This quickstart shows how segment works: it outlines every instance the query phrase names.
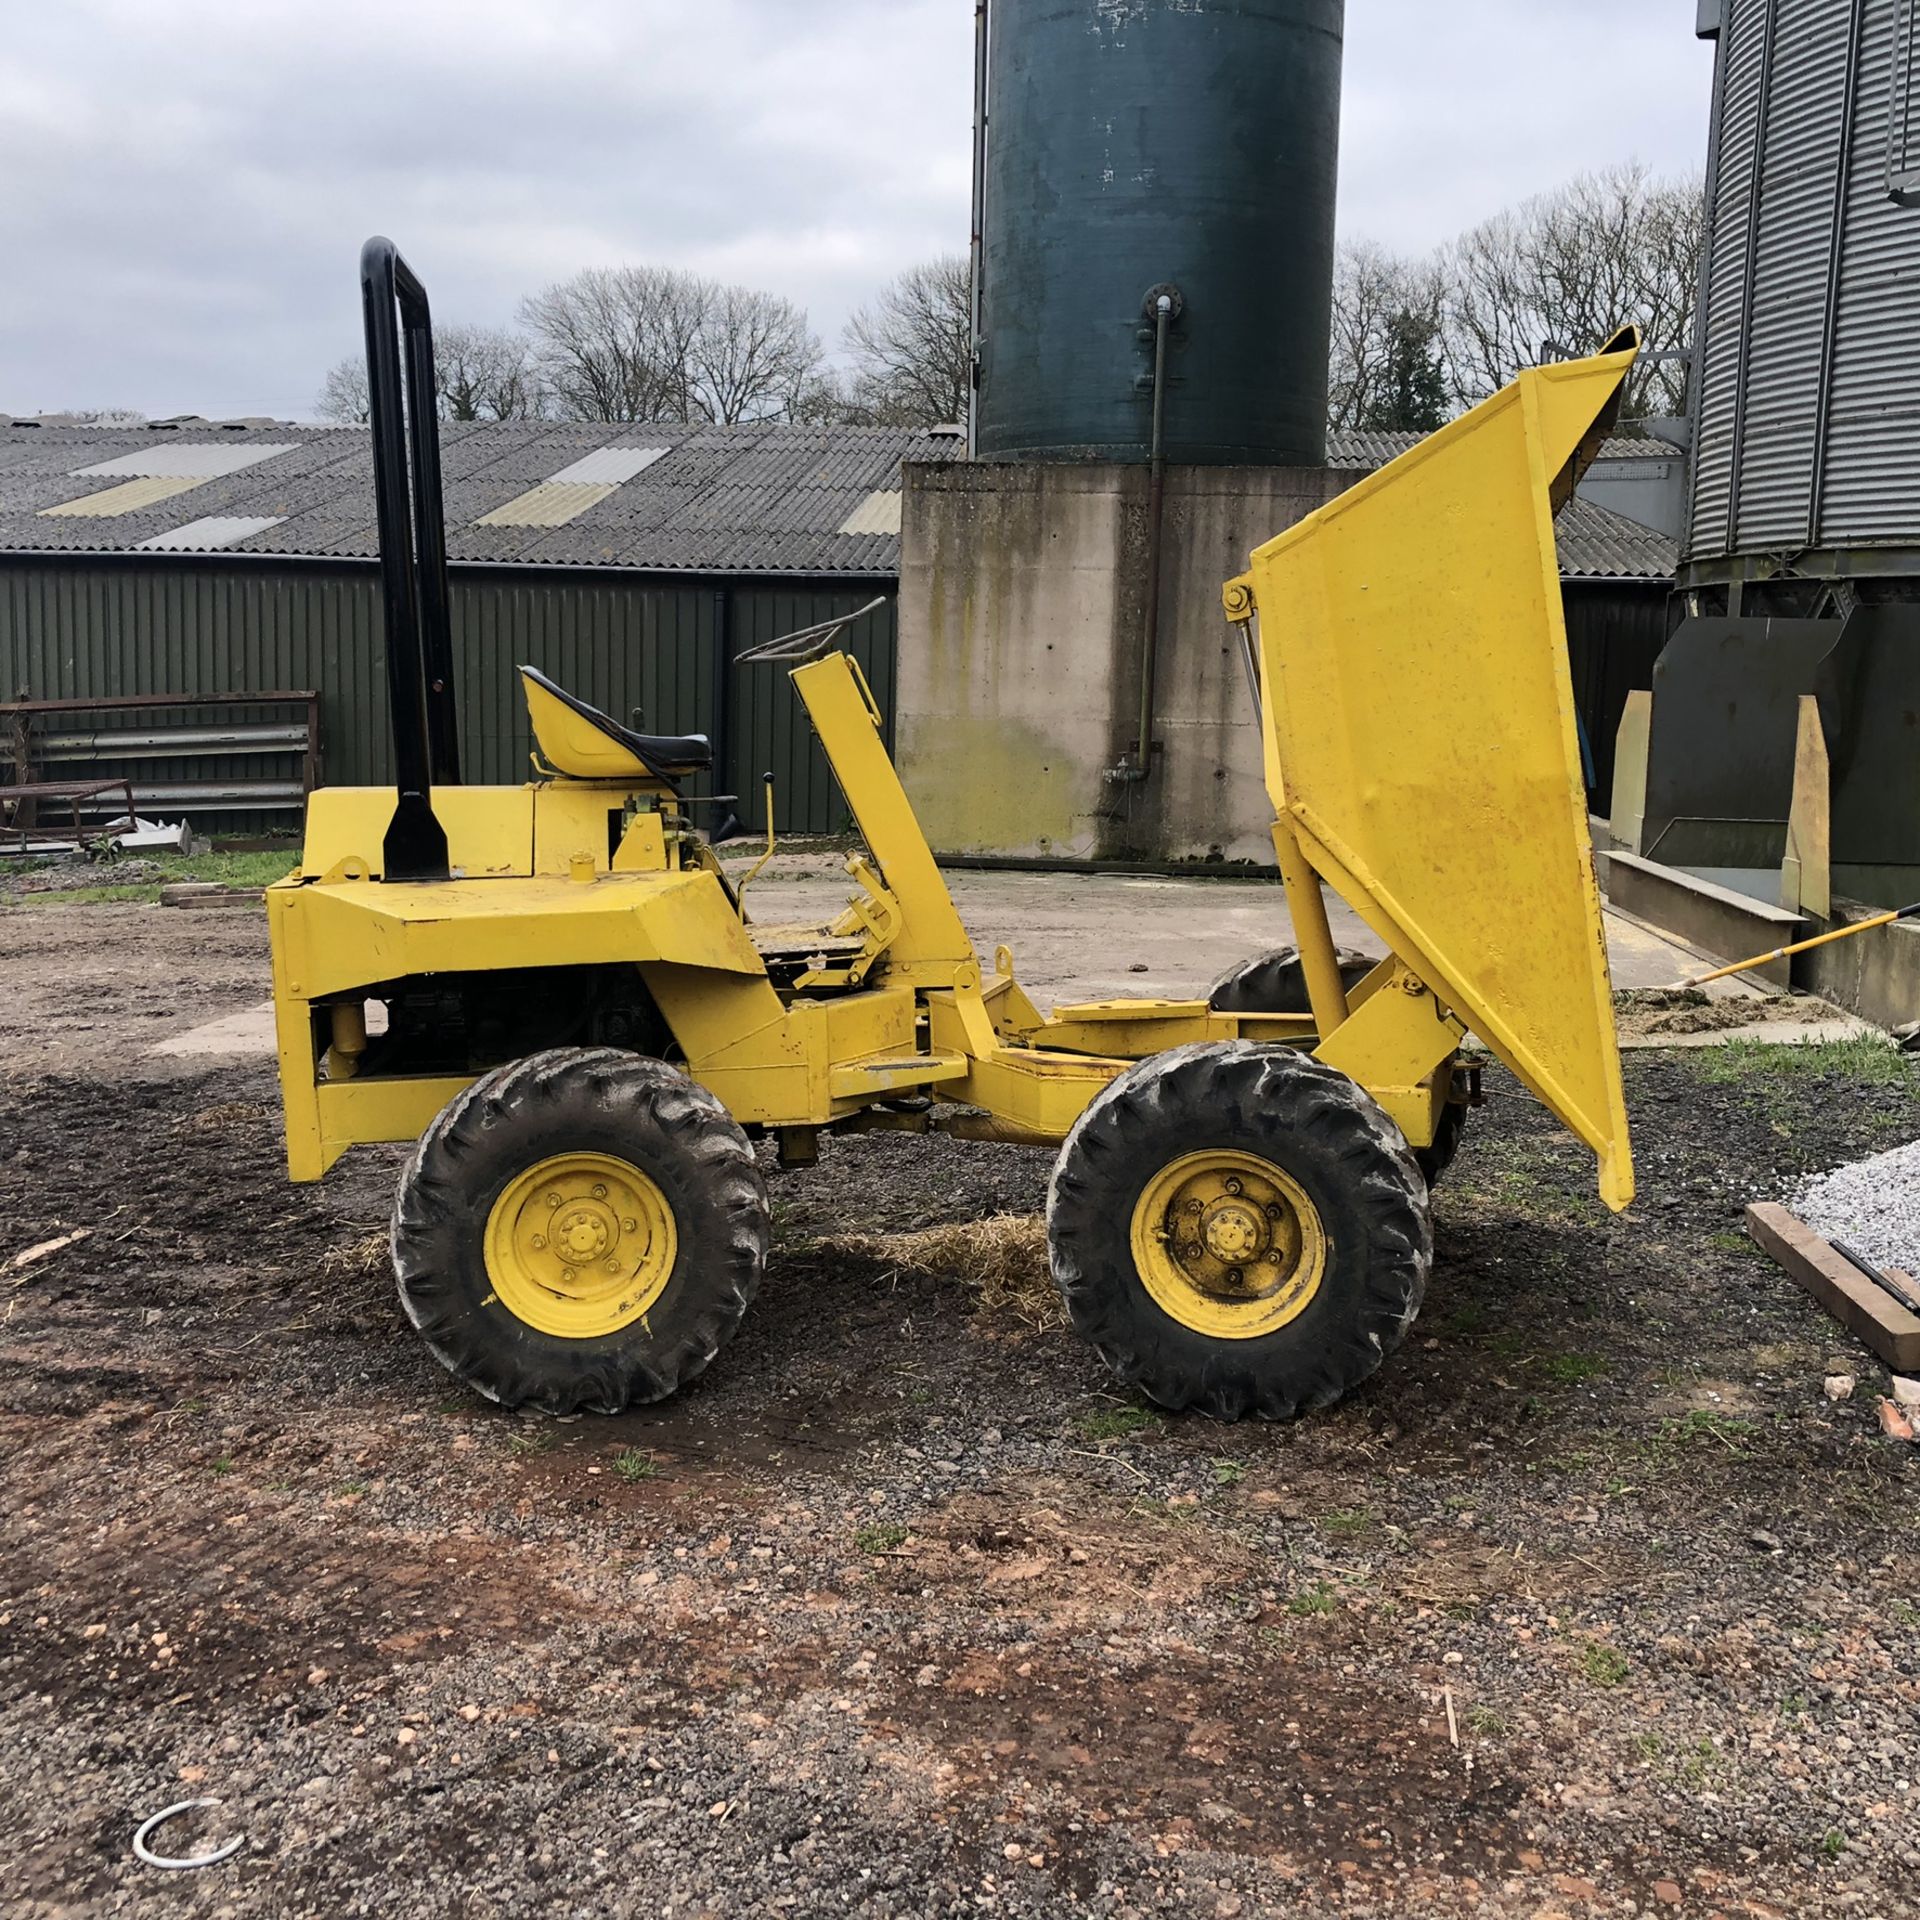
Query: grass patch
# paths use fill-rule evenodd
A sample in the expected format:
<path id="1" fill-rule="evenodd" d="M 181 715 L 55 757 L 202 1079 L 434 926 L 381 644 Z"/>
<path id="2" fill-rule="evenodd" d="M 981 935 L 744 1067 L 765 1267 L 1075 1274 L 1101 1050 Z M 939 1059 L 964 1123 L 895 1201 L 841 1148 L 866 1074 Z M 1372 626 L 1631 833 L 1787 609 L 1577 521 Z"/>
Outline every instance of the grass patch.
<path id="1" fill-rule="evenodd" d="M 360 1479 L 348 1479 L 339 1483 L 335 1490 L 338 1496 L 352 1498 L 363 1496 L 369 1489 L 369 1483 Z"/>
<path id="2" fill-rule="evenodd" d="M 1467 1731 L 1481 1738 L 1493 1738 L 1504 1737 L 1510 1730 L 1509 1724 L 1503 1715 L 1491 1708 L 1483 1706 L 1468 1708 L 1464 1722 Z"/>
<path id="3" fill-rule="evenodd" d="M 1563 1384 L 1579 1384 L 1607 1373 L 1607 1362 L 1599 1356 L 1574 1353 L 1547 1356 L 1542 1364 L 1545 1372 L 1550 1379 Z"/>
<path id="4" fill-rule="evenodd" d="M 651 1454 L 642 1449 L 630 1447 L 624 1450 L 615 1458 L 614 1467 L 617 1474 L 625 1481 L 631 1484 L 658 1477 L 661 1470 L 658 1463 Z"/>
<path id="5" fill-rule="evenodd" d="M 1630 1661 L 1619 1649 L 1602 1642 L 1592 1641 L 1583 1648 L 1581 1656 L 1581 1672 L 1592 1685 L 1610 1688 L 1623 1684 L 1630 1671 Z"/>
<path id="6" fill-rule="evenodd" d="M 1081 1438 L 1097 1442 L 1136 1436 L 1162 1426 L 1159 1417 L 1146 1409 L 1130 1406 L 1095 1409 L 1078 1417 L 1074 1428 Z"/>
<path id="7" fill-rule="evenodd" d="M 1836 1858 L 1845 1851 L 1848 1844 L 1847 1836 L 1840 1829 L 1829 1829 L 1823 1835 L 1818 1843 L 1818 1850 L 1824 1858 L 1831 1860 Z"/>
<path id="8" fill-rule="evenodd" d="M 1228 1458 L 1216 1458 L 1210 1464 L 1213 1477 L 1217 1486 L 1224 1488 L 1238 1485 L 1245 1477 L 1245 1467 L 1241 1462 Z"/>
<path id="9" fill-rule="evenodd" d="M 1863 1085 L 1879 1086 L 1909 1083 L 1912 1072 L 1897 1046 L 1874 1035 L 1858 1035 L 1840 1039 L 1780 1044 L 1738 1037 L 1697 1051 L 1701 1077 L 1714 1085 L 1823 1076 L 1845 1078 Z"/>
<path id="10" fill-rule="evenodd" d="M 1759 1431 L 1753 1422 L 1710 1409 L 1695 1408 L 1683 1415 L 1668 1417 L 1662 1421 L 1651 1442 L 1654 1451 L 1669 1453 L 1691 1451 L 1701 1447 L 1716 1447 L 1736 1457 L 1745 1457 L 1750 1450 L 1748 1444 Z"/>
<path id="11" fill-rule="evenodd" d="M 1366 1531 L 1374 1524 L 1374 1516 L 1366 1507 L 1344 1510 L 1334 1510 L 1322 1516 L 1319 1525 L 1328 1533 L 1343 1536 L 1354 1536 Z"/>
<path id="12" fill-rule="evenodd" d="M 521 1426 L 507 1438 L 507 1448 L 510 1454 L 518 1458 L 527 1458 L 546 1453 L 552 1444 L 552 1438 L 545 1433 Z"/>
<path id="13" fill-rule="evenodd" d="M 1311 1617 L 1331 1614 L 1338 1609 L 1339 1601 L 1333 1586 L 1328 1581 L 1320 1580 L 1313 1582 L 1291 1595 L 1287 1602 L 1287 1613 L 1297 1617 Z"/>
<path id="14" fill-rule="evenodd" d="M 235 1469 L 235 1463 L 230 1457 L 220 1457 L 211 1463 L 209 1470 L 214 1476 L 223 1476 L 231 1474 Z"/>
<path id="15" fill-rule="evenodd" d="M 908 1538 L 908 1528 L 901 1523 L 889 1521 L 867 1523 L 856 1530 L 853 1537 L 855 1546 L 862 1554 L 881 1555 L 897 1550 Z"/>
<path id="16" fill-rule="evenodd" d="M 212 883 L 238 888 L 263 888 L 285 877 L 298 864 L 298 848 L 262 852 L 214 852 L 186 857 L 159 857 L 151 863 L 159 870 L 155 878 L 116 884 L 111 878 L 117 861 L 111 860 L 72 870 L 77 879 L 84 871 L 89 884 L 0 893 L 0 905 L 43 906 L 134 903 L 157 904 L 162 886 L 185 883 Z"/>

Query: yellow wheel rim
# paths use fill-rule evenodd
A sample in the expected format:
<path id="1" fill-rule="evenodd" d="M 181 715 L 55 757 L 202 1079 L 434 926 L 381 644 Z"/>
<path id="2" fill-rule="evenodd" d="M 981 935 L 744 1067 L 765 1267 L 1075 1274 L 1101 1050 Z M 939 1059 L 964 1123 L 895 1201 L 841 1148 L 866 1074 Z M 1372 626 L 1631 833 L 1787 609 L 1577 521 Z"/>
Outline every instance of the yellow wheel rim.
<path id="1" fill-rule="evenodd" d="M 582 1152 L 552 1156 L 527 1169 L 503 1190 L 488 1216 L 484 1245 L 488 1278 L 495 1297 L 517 1318 L 545 1335 L 584 1340 L 615 1333 L 643 1317 L 659 1299 L 672 1273 L 677 1252 L 677 1232 L 672 1210 L 659 1186 L 634 1164 L 613 1155 Z"/>
<path id="2" fill-rule="evenodd" d="M 1329 1243 L 1319 1213 L 1302 1187 L 1279 1166 L 1252 1153 L 1212 1148 L 1170 1161 L 1147 1185 L 1136 1204 L 1131 1223 L 1131 1247 L 1138 1276 L 1158 1306 L 1181 1325 L 1212 1338 L 1249 1339 L 1267 1335 L 1298 1317 L 1314 1299 L 1324 1279 Z"/>

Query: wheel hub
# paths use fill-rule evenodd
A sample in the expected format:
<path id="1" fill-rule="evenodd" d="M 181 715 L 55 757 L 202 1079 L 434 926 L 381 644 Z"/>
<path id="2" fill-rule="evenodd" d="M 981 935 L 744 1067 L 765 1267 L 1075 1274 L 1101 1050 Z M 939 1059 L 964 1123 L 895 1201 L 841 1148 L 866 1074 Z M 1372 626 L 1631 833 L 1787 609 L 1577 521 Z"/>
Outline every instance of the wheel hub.
<path id="1" fill-rule="evenodd" d="M 1239 1266 L 1266 1253 L 1266 1223 L 1261 1214 L 1240 1201 L 1228 1200 L 1216 1204 L 1205 1211 L 1202 1238 L 1207 1253 L 1217 1262 Z"/>
<path id="2" fill-rule="evenodd" d="M 1132 1242 L 1139 1277 L 1157 1303 L 1183 1325 L 1215 1337 L 1250 1338 L 1272 1331 L 1301 1313 L 1317 1293 L 1326 1265 L 1327 1241 L 1317 1208 L 1297 1181 L 1273 1162 L 1238 1149 L 1216 1149 L 1185 1155 L 1168 1163 L 1143 1190 L 1135 1209 Z"/>
<path id="3" fill-rule="evenodd" d="M 510 1182 L 492 1206 L 485 1234 L 486 1267 L 495 1297 L 514 1315 L 540 1331 L 566 1338 L 592 1338 L 612 1333 L 644 1316 L 658 1299 L 672 1273 L 678 1243 L 672 1208 L 658 1185 L 638 1166 L 612 1155 L 574 1152 L 545 1159 Z"/>

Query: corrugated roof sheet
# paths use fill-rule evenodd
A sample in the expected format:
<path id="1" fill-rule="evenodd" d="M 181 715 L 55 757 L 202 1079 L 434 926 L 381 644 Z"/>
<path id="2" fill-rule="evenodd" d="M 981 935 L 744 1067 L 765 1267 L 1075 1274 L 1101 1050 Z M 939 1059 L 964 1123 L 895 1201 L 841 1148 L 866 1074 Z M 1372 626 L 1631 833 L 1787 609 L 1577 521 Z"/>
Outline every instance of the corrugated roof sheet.
<path id="1" fill-rule="evenodd" d="M 1576 494 L 1561 510 L 1555 521 L 1556 544 L 1563 577 L 1661 580 L 1673 578 L 1677 564 L 1677 544 L 1670 538 Z"/>
<path id="2" fill-rule="evenodd" d="M 902 490 L 896 488 L 874 490 L 836 530 L 843 536 L 870 534 L 899 534 L 902 520 Z"/>
<path id="3" fill-rule="evenodd" d="M 841 533 L 877 492 L 898 491 L 902 461 L 942 462 L 963 451 L 953 436 L 874 428 L 491 422 L 445 424 L 441 448 L 449 553 L 452 560 L 693 572 L 889 575 L 898 569 L 898 527 Z M 377 551 L 369 440 L 363 428 L 193 424 L 186 444 L 179 428 L 81 426 L 50 419 L 38 425 L 0 423 L 0 550 L 130 551 L 161 537 L 173 549 L 188 516 L 154 493 L 119 507 L 73 505 L 79 469 L 125 462 L 177 465 L 217 432 L 215 451 L 234 465 L 195 486 L 194 518 L 257 519 L 266 524 L 227 547 L 226 552 L 371 558 Z M 562 516 L 545 490 L 556 485 L 597 496 Z"/>
<path id="4" fill-rule="evenodd" d="M 205 516 L 163 533 L 154 535 L 137 543 L 137 550 L 168 551 L 211 551 L 220 549 L 265 531 L 277 523 L 273 516 Z"/>
<path id="5" fill-rule="evenodd" d="M 217 443 L 171 441 L 74 470 L 77 476 L 110 476 L 203 479 L 231 474 L 293 449 L 291 442 L 237 443 L 230 440 Z"/>
<path id="6" fill-rule="evenodd" d="M 670 449 L 664 446 L 650 445 L 641 447 L 619 446 L 604 446 L 549 477 L 549 484 L 600 484 L 616 486 L 628 481 L 665 456 Z"/>
<path id="7" fill-rule="evenodd" d="M 572 483 L 545 481 L 476 519 L 473 524 L 481 527 L 506 526 L 558 527 L 574 520 L 617 490 L 616 483 Z"/>
<path id="8" fill-rule="evenodd" d="M 48 506 L 40 510 L 42 517 L 110 518 L 152 509 L 171 498 L 204 485 L 204 481 L 192 478 L 146 476 L 132 479 Z"/>
<path id="9" fill-rule="evenodd" d="M 449 422 L 442 434 L 449 553 L 453 560 L 694 572 L 882 576 L 898 571 L 900 541 L 893 507 L 903 461 L 939 463 L 962 457 L 954 436 L 869 428 Z M 0 551 L 185 551 L 215 544 L 190 530 L 207 522 L 260 524 L 224 545 L 225 552 L 371 559 L 377 550 L 369 445 L 365 430 L 267 423 L 217 427 L 196 420 L 184 445 L 180 429 L 0 424 Z M 1669 578 L 1675 562 L 1671 541 L 1578 498 L 1560 519 L 1562 567 L 1575 577 Z M 177 464 L 213 431 L 220 440 L 207 451 L 242 456 L 232 469 L 202 478 L 134 478 L 75 498 L 78 471 L 134 460 Z M 603 478 L 559 484 L 598 496 L 566 518 L 506 512 L 563 476 L 607 463 Z M 1413 434 L 1332 435 L 1329 458 L 1336 466 L 1374 467 L 1414 444 Z M 1669 458 L 1661 443 L 1615 438 L 1602 451 L 1606 459 Z M 192 490 L 191 516 L 173 497 Z"/>
<path id="10" fill-rule="evenodd" d="M 1330 431 L 1328 438 L 1328 465 L 1335 467 L 1353 467 L 1371 471 L 1406 452 L 1424 436 L 1411 432 L 1355 429 Z M 1651 438 L 1614 435 L 1603 442 L 1597 458 L 1608 460 L 1633 459 L 1670 459 L 1680 457 L 1675 447 Z"/>

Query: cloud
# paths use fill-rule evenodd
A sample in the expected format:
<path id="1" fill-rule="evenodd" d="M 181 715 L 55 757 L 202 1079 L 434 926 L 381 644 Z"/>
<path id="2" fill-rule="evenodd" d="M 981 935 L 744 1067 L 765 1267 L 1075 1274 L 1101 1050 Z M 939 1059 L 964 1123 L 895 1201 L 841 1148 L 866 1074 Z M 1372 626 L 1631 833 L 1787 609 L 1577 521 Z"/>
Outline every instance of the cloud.
<path id="1" fill-rule="evenodd" d="M 389 232 L 418 266 L 446 317 L 502 322 L 525 292 L 582 265 L 646 259 L 690 266 L 795 296 L 830 342 L 850 310 L 903 264 L 966 241 L 973 11 L 964 0 L 433 0 L 331 0 L 325 7 L 266 0 L 246 10 L 212 0 L 65 0 L 12 12 L 0 55 L 0 229 L 12 295 L 0 311 L 0 409 L 133 405 L 151 412 L 306 414 L 325 368 L 357 342 L 356 249 L 370 231 Z M 1342 172 L 1342 228 L 1416 248 L 1581 168 L 1636 155 L 1667 171 L 1696 166 L 1704 149 L 1709 59 L 1670 0 L 1615 0 L 1602 30 L 1578 0 L 1363 0 L 1349 10 Z"/>

